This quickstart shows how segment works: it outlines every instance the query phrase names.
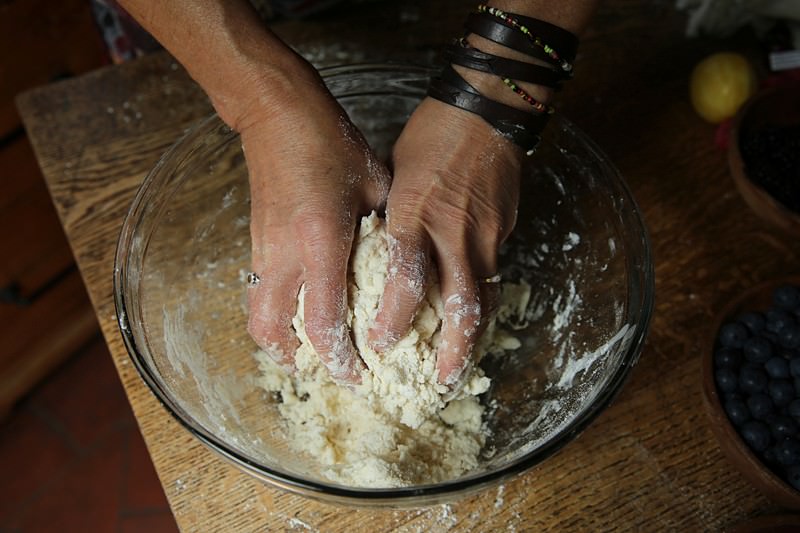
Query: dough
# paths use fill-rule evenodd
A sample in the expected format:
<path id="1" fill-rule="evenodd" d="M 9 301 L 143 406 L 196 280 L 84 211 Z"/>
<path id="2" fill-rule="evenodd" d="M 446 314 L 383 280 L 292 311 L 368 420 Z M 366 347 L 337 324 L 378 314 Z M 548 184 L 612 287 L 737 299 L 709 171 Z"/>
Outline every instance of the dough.
<path id="1" fill-rule="evenodd" d="M 334 384 L 305 335 L 303 318 L 303 290 L 299 295 L 297 312 L 293 324 L 301 343 L 296 353 L 296 375 L 289 376 L 263 352 L 256 353 L 262 373 L 258 384 L 267 391 L 280 393 L 279 411 L 284 421 L 287 440 L 292 448 L 316 458 L 324 465 L 324 475 L 333 481 L 350 486 L 382 488 L 436 482 L 457 477 L 477 466 L 479 453 L 488 434 L 482 426 L 483 407 L 477 397 L 488 389 L 490 381 L 477 365 L 473 366 L 462 390 L 448 403 L 442 398 L 447 388 L 437 383 L 436 353 L 443 313 L 443 306 L 435 273 L 431 274 L 430 288 L 415 318 L 412 329 L 393 349 L 379 356 L 367 344 L 367 332 L 374 321 L 385 282 L 389 254 L 384 222 L 374 213 L 362 220 L 350 264 L 348 325 L 351 329 L 356 347 L 368 368 L 362 374 L 362 384 L 352 389 Z M 497 334 L 491 324 L 475 350 L 478 358 L 488 351 L 517 348 L 520 343 L 505 333 Z"/>

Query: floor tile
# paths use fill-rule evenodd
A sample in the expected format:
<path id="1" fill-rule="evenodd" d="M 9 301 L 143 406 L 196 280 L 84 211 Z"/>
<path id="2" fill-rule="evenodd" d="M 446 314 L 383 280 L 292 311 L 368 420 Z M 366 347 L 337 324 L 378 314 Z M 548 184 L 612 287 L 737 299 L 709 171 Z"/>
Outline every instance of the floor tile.
<path id="1" fill-rule="evenodd" d="M 135 421 L 109 353 L 102 338 L 98 337 L 85 348 L 82 353 L 73 358 L 35 391 L 31 404 L 40 411 L 41 416 L 51 416 L 54 424 L 63 429 L 68 437 L 80 451 L 85 451 L 105 435 L 114 430 L 134 426 Z"/>
<path id="2" fill-rule="evenodd" d="M 137 428 L 128 431 L 126 477 L 123 489 L 123 499 L 122 506 L 123 512 L 129 512 L 133 513 L 152 510 L 168 510 L 168 503 L 143 439 Z"/>
<path id="3" fill-rule="evenodd" d="M 120 519 L 118 533 L 174 533 L 178 532 L 178 527 L 172 514 L 168 511 L 124 516 Z"/>
<path id="4" fill-rule="evenodd" d="M 17 519 L 9 524 L 11 528 L 18 528 L 26 533 L 50 532 L 54 531 L 112 533 L 116 531 L 120 514 L 121 492 L 124 473 L 124 455 L 125 433 L 121 431 L 109 436 L 85 456 L 76 460 L 41 493 L 38 498 L 27 507 Z"/>
<path id="5" fill-rule="evenodd" d="M 21 506 L 32 499 L 52 481 L 53 477 L 59 475 L 75 457 L 74 453 L 60 437 L 50 430 L 42 420 L 23 406 L 19 407 L 0 428 L 0 502 L 0 527 L 18 513 Z"/>

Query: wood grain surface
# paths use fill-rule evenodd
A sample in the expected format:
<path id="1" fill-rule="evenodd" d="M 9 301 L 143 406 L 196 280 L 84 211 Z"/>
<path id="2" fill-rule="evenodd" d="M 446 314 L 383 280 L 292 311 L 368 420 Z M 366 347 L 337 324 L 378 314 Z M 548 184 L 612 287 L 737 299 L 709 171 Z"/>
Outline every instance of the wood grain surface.
<path id="1" fill-rule="evenodd" d="M 735 294 L 759 281 L 798 271 L 800 244 L 769 227 L 746 208 L 729 178 L 724 154 L 713 147 L 713 129 L 692 113 L 687 94 L 687 78 L 693 64 L 708 51 L 730 44 L 685 39 L 683 17 L 669 1 L 608 0 L 583 40 L 575 79 L 562 94 L 560 109 L 593 137 L 620 168 L 641 207 L 651 235 L 656 271 L 656 307 L 644 352 L 618 399 L 580 437 L 544 464 L 498 488 L 451 504 L 410 510 L 368 510 L 324 505 L 271 488 L 237 471 L 205 448 L 168 415 L 135 373 L 118 334 L 112 299 L 112 271 L 116 238 L 136 188 L 164 150 L 196 120 L 210 111 L 206 98 L 169 56 L 162 54 L 28 92 L 19 99 L 20 109 L 121 377 L 176 518 L 183 531 L 696 531 L 721 530 L 753 516 L 777 512 L 779 508 L 760 494 L 723 458 L 702 408 L 700 361 L 714 316 Z M 282 36 L 319 65 L 360 60 L 407 59 L 430 60 L 436 47 L 456 32 L 471 1 L 370 3 L 360 10 L 274 26 Z"/>

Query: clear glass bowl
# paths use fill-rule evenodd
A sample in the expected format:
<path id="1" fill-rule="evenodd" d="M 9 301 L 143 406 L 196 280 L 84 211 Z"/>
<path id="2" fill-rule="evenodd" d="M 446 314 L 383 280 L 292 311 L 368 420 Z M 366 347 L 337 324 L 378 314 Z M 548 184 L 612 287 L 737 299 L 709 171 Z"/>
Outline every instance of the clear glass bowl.
<path id="1" fill-rule="evenodd" d="M 238 135 L 212 115 L 168 150 L 142 184 L 123 226 L 116 255 L 114 293 L 121 332 L 132 359 L 145 382 L 173 416 L 206 445 L 248 473 L 287 490 L 323 500 L 368 505 L 415 505 L 440 503 L 495 484 L 537 465 L 566 445 L 610 403 L 639 356 L 654 303 L 653 269 L 646 231 L 636 204 L 616 169 L 590 139 L 567 120 L 556 115 L 525 171 L 517 228 L 500 254 L 505 279 L 526 279 L 533 287 L 530 325 L 518 333 L 523 346 L 507 357 L 485 360 L 482 364 L 494 383 L 481 400 L 492 407 L 485 421 L 491 432 L 476 470 L 442 483 L 384 490 L 342 486 L 326 481 L 316 458 L 295 453 L 285 445 L 275 398 L 256 387 L 255 345 L 246 332 L 245 275 L 250 263 L 249 200 L 246 168 Z M 426 91 L 431 70 L 407 66 L 365 65 L 324 70 L 324 81 L 381 156 L 387 156 L 404 123 Z"/>

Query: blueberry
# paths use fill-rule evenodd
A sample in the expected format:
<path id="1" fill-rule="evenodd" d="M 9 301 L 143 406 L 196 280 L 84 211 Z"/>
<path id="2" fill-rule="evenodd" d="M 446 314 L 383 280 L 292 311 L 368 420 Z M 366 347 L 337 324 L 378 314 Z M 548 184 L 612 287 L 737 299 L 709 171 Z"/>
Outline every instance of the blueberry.
<path id="1" fill-rule="evenodd" d="M 736 426 L 740 426 L 751 418 L 749 409 L 743 400 L 737 400 L 733 399 L 725 402 L 724 407 L 729 418 Z"/>
<path id="2" fill-rule="evenodd" d="M 744 401 L 747 399 L 741 394 L 737 391 L 731 392 L 723 392 L 723 403 L 731 400 Z M 738 385 L 738 379 L 737 382 Z"/>
<path id="3" fill-rule="evenodd" d="M 789 364 L 790 368 L 790 372 L 793 377 L 800 377 L 800 356 L 795 356 L 790 359 Z"/>
<path id="4" fill-rule="evenodd" d="M 800 419 L 800 399 L 794 399 L 788 406 L 788 414 L 796 419 Z"/>
<path id="5" fill-rule="evenodd" d="M 730 348 L 719 348 L 714 354 L 714 362 L 716 367 L 738 367 L 742 359 L 741 352 L 738 350 Z"/>
<path id="6" fill-rule="evenodd" d="M 791 486 L 797 490 L 800 490 L 800 465 L 794 465 L 788 467 L 785 471 L 785 475 L 788 482 Z"/>
<path id="7" fill-rule="evenodd" d="M 766 324 L 766 320 L 763 314 L 756 312 L 747 312 L 739 316 L 737 320 L 748 328 L 751 333 L 756 334 L 763 330 Z"/>
<path id="8" fill-rule="evenodd" d="M 779 441 L 787 437 L 793 437 L 797 435 L 798 431 L 798 424 L 791 417 L 784 415 L 776 415 L 769 417 L 768 422 L 771 431 L 775 439 Z"/>
<path id="9" fill-rule="evenodd" d="M 746 327 L 739 323 L 729 323 L 722 326 L 720 329 L 718 337 L 719 342 L 723 347 L 736 348 L 740 348 L 745 340 L 749 337 L 749 333 Z"/>
<path id="10" fill-rule="evenodd" d="M 766 324 L 766 329 L 768 332 L 777 333 L 787 325 L 793 323 L 794 321 L 790 314 L 781 309 L 772 308 L 767 311 L 766 316 L 767 323 Z"/>
<path id="11" fill-rule="evenodd" d="M 772 345 L 767 339 L 760 337 L 752 337 L 745 340 L 742 345 L 742 352 L 746 360 L 755 363 L 764 363 L 771 358 L 773 354 Z"/>
<path id="12" fill-rule="evenodd" d="M 796 397 L 800 398 L 800 378 L 796 377 L 794 379 L 794 385 Z"/>
<path id="13" fill-rule="evenodd" d="M 779 463 L 786 466 L 796 465 L 796 464 L 800 463 L 800 441 L 793 438 L 787 438 L 778 442 L 776 449 L 776 457 Z"/>
<path id="14" fill-rule="evenodd" d="M 762 456 L 765 462 L 769 464 L 777 464 L 777 455 L 775 446 L 770 446 L 762 452 Z"/>
<path id="15" fill-rule="evenodd" d="M 746 394 L 753 394 L 765 390 L 768 380 L 766 373 L 759 365 L 751 364 L 744 364 L 739 373 L 739 388 Z"/>
<path id="16" fill-rule="evenodd" d="M 754 419 L 761 420 L 766 420 L 769 416 L 774 414 L 775 410 L 775 406 L 771 397 L 763 393 L 755 393 L 748 398 L 746 402 L 749 412 Z"/>
<path id="17" fill-rule="evenodd" d="M 790 376 L 789 362 L 781 356 L 774 356 L 765 363 L 765 369 L 770 378 L 777 379 L 788 379 Z"/>
<path id="18" fill-rule="evenodd" d="M 737 374 L 733 369 L 726 367 L 719 369 L 715 372 L 716 383 L 720 391 L 724 393 L 735 392 L 738 386 L 738 379 Z"/>
<path id="19" fill-rule="evenodd" d="M 787 405 L 794 400 L 796 396 L 793 382 L 786 379 L 774 379 L 769 382 L 768 389 L 769 394 L 776 406 L 781 407 Z"/>
<path id="20" fill-rule="evenodd" d="M 782 328 L 778 334 L 778 343 L 785 348 L 794 349 L 800 347 L 800 324 L 792 323 L 793 324 L 788 324 Z"/>
<path id="21" fill-rule="evenodd" d="M 741 436 L 749 446 L 757 452 L 762 452 L 767 449 L 771 441 L 771 436 L 769 428 L 765 423 L 757 420 L 751 420 L 743 424 L 741 431 Z"/>
<path id="22" fill-rule="evenodd" d="M 800 306 L 800 289 L 790 285 L 784 285 L 777 288 L 773 293 L 773 302 L 776 306 L 786 310 L 793 310 Z"/>

